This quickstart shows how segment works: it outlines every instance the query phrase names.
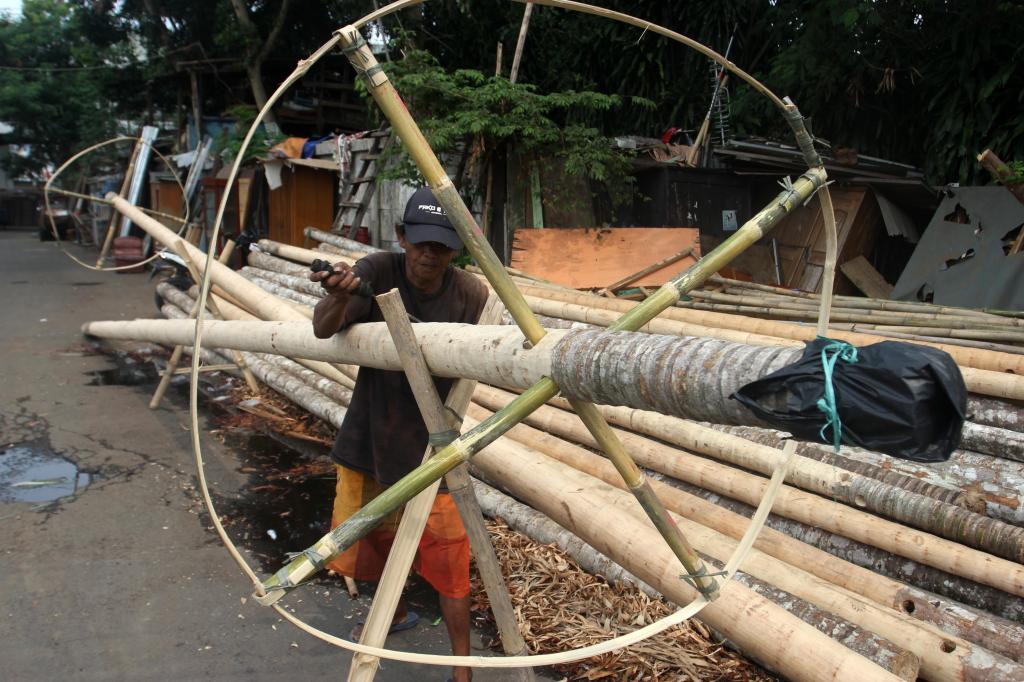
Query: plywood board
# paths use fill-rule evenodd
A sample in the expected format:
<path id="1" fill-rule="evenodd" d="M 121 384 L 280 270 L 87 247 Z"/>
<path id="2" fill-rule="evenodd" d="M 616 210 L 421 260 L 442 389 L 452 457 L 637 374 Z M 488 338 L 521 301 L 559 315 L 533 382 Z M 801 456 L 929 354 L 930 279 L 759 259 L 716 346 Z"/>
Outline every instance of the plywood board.
<path id="1" fill-rule="evenodd" d="M 694 248 L 693 254 L 664 267 L 634 282 L 631 286 L 659 286 L 694 263 L 699 256 L 699 230 L 695 228 L 562 228 L 558 229 L 520 229 L 515 232 L 512 248 L 511 266 L 527 273 L 567 287 L 583 289 L 603 288 L 687 248 Z"/>
<path id="2" fill-rule="evenodd" d="M 888 299 L 894 287 L 885 281 L 884 277 L 878 272 L 864 256 L 860 255 L 853 259 L 844 263 L 840 267 L 843 274 L 847 277 L 865 294 L 870 297 L 880 299 Z"/>

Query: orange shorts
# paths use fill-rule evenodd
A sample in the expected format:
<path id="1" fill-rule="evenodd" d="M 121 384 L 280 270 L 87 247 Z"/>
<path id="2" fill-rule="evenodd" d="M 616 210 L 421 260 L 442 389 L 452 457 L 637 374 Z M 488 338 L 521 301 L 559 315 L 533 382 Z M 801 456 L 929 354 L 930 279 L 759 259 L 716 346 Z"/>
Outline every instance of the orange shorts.
<path id="1" fill-rule="evenodd" d="M 457 599 L 467 596 L 470 592 L 469 569 L 470 548 L 467 535 L 450 494 L 438 493 L 419 544 L 413 567 L 441 595 Z M 400 522 L 402 511 L 398 510 L 386 517 L 377 527 L 361 540 L 326 564 L 326 567 L 344 576 L 359 580 L 379 580 Z M 387 488 L 375 481 L 372 477 L 341 466 L 336 466 L 337 472 L 336 494 L 332 517 L 332 528 L 338 526 Z"/>

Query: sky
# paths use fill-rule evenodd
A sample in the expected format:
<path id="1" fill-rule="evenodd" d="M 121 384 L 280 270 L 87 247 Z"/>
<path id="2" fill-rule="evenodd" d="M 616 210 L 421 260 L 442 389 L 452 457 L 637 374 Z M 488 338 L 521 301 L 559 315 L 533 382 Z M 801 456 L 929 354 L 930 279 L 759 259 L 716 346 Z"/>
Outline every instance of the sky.
<path id="1" fill-rule="evenodd" d="M 21 0 L 0 0 L 0 13 L 20 14 L 22 4 Z"/>

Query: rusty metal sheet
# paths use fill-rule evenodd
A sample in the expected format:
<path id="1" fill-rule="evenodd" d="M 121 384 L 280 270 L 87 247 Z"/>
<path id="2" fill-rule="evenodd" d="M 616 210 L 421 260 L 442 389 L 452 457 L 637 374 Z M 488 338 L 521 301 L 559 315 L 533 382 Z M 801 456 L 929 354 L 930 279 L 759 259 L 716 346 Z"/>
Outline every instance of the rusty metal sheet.
<path id="1" fill-rule="evenodd" d="M 694 248 L 694 253 L 664 267 L 627 286 L 658 287 L 694 263 L 699 255 L 699 230 L 694 228 L 604 228 L 518 229 L 515 233 L 512 248 L 511 266 L 527 273 L 567 287 L 583 289 L 603 288 L 687 248 Z"/>

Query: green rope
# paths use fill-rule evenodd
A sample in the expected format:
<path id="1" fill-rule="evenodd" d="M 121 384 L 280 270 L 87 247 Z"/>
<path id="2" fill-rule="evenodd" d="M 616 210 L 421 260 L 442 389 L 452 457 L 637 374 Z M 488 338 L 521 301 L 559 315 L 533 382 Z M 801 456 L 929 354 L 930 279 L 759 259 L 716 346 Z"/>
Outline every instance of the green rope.
<path id="1" fill-rule="evenodd" d="M 842 424 L 838 413 L 833 382 L 833 373 L 836 362 L 841 359 L 849 363 L 857 363 L 857 348 L 848 343 L 819 336 L 818 339 L 830 342 L 822 348 L 821 355 L 824 374 L 824 395 L 817 403 L 817 407 L 826 415 L 826 421 L 820 431 L 820 435 L 823 441 L 827 442 L 826 432 L 830 427 L 832 431 L 832 440 L 835 452 L 839 453 L 842 436 Z"/>

